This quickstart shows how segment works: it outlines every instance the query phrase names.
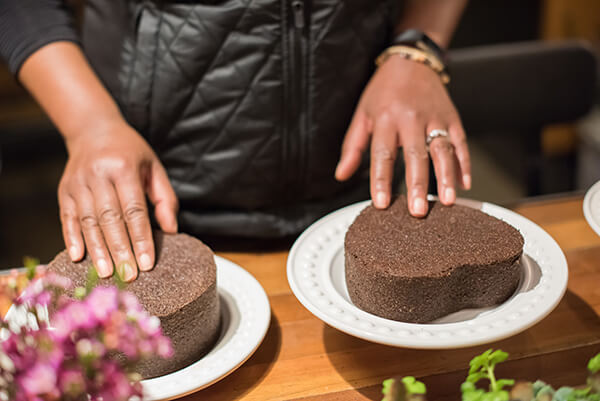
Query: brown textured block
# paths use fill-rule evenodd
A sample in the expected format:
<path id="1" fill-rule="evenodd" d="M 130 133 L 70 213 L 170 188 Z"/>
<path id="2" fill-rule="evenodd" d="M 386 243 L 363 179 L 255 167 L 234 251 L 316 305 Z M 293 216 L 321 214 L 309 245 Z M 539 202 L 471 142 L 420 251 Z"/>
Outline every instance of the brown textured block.
<path id="1" fill-rule="evenodd" d="M 372 205 L 364 209 L 349 228 L 345 238 L 345 257 L 346 281 L 351 300 L 358 307 L 370 313 L 393 320 L 418 323 L 426 323 L 461 309 L 490 306 L 503 302 L 516 290 L 520 277 L 520 260 L 523 250 L 524 241 L 519 231 L 502 221 L 475 209 L 457 205 L 449 207 L 437 202 L 430 202 L 430 211 L 426 218 L 418 219 L 409 214 L 405 196 L 398 196 L 387 210 L 377 210 Z"/>
<path id="2" fill-rule="evenodd" d="M 196 361 L 209 351 L 219 335 L 220 321 L 220 313 L 216 282 L 216 268 L 213 252 L 199 240 L 185 234 L 168 235 L 158 231 L 154 233 L 157 256 L 157 263 L 151 272 L 141 272 L 136 280 L 128 284 L 126 289 L 136 295 L 147 311 L 160 319 L 163 333 L 171 339 L 175 352 L 173 357 L 169 359 L 154 358 L 138 366 L 138 372 L 145 378 L 160 376 L 180 369 Z M 48 266 L 49 271 L 68 277 L 73 281 L 74 286 L 85 286 L 88 270 L 93 265 L 88 255 L 81 263 L 72 263 L 67 253 L 63 250 Z M 99 285 L 114 285 L 113 279 L 100 279 Z"/>

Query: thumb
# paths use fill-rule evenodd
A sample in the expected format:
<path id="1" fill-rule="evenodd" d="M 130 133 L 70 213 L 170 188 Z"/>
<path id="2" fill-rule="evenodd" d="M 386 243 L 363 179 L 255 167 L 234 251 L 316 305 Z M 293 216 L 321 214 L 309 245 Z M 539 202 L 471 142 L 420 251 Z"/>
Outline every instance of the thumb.
<path id="1" fill-rule="evenodd" d="M 159 161 L 155 161 L 150 168 L 150 173 L 147 185 L 147 193 L 150 200 L 155 208 L 155 215 L 158 223 L 163 231 L 169 233 L 176 233 L 178 228 L 176 215 L 178 210 L 178 201 L 164 168 Z"/>

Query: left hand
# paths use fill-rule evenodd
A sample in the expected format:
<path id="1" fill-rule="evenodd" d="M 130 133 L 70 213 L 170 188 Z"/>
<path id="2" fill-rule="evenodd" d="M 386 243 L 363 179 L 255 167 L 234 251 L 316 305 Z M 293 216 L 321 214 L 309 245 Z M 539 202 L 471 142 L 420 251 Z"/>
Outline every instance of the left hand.
<path id="1" fill-rule="evenodd" d="M 471 183 L 470 159 L 465 134 L 459 116 L 438 75 L 426 65 L 397 56 L 391 56 L 377 70 L 364 90 L 343 143 L 341 157 L 335 173 L 337 180 L 347 180 L 360 165 L 362 155 L 370 143 L 371 155 L 370 178 L 370 191 L 375 207 L 382 209 L 390 205 L 394 163 L 398 148 L 402 147 L 404 156 L 409 210 L 414 217 L 426 216 L 428 204 L 426 200 L 429 174 L 429 153 L 432 159 L 438 184 L 438 193 L 443 204 L 452 204 L 456 199 L 456 182 L 464 189 L 470 189 Z M 434 138 L 427 151 L 426 135 L 434 129 L 446 130 L 450 136 Z"/>

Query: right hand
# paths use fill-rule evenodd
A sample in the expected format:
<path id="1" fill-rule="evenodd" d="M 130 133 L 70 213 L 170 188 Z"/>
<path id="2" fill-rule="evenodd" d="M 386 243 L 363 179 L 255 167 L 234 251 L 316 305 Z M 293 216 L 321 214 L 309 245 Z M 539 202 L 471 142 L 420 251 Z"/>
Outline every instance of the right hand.
<path id="1" fill-rule="evenodd" d="M 58 196 L 63 235 L 68 252 L 73 261 L 79 261 L 84 257 L 86 248 L 101 278 L 112 276 L 114 266 L 122 279 L 128 282 L 134 280 L 138 274 L 138 268 L 143 271 L 151 270 L 155 262 L 155 251 L 145 194 L 154 205 L 156 219 L 163 231 L 170 233 L 177 232 L 177 216 L 178 202 L 164 169 L 156 155 L 144 139 L 122 119 L 118 121 L 101 124 L 96 128 L 67 141 L 69 158 L 58 189 Z"/>

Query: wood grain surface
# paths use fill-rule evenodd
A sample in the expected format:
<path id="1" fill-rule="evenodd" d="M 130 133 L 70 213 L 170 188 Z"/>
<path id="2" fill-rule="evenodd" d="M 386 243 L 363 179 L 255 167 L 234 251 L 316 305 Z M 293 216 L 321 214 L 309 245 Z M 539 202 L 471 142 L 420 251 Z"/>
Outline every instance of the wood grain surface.
<path id="1" fill-rule="evenodd" d="M 263 343 L 252 357 L 236 371 L 213 386 L 183 398 L 188 401 L 257 400 L 349 401 L 381 400 L 381 381 L 395 375 L 414 375 L 427 383 L 431 400 L 459 400 L 459 385 L 464 380 L 469 360 L 475 355 L 490 347 L 501 348 L 510 353 L 510 359 L 499 369 L 499 375 L 527 379 L 539 378 L 557 385 L 582 383 L 586 376 L 585 366 L 589 358 L 600 351 L 600 239 L 585 222 L 582 211 L 582 197 L 570 197 L 540 202 L 525 202 L 512 209 L 538 224 L 554 237 L 566 254 L 570 271 L 568 292 L 555 310 L 545 319 L 525 332 L 505 340 L 482 346 L 455 350 L 431 351 L 397 348 L 371 343 L 345 334 L 323 323 L 304 308 L 291 293 L 285 275 L 287 252 L 250 254 L 246 253 L 219 253 L 224 257 L 244 267 L 260 281 L 269 296 L 272 308 L 272 324 Z"/>
<path id="2" fill-rule="evenodd" d="M 187 401 L 271 400 L 336 401 L 381 400 L 381 382 L 390 376 L 413 375 L 426 383 L 430 400 L 460 400 L 459 388 L 466 375 L 469 359 L 490 347 L 502 349 L 510 353 L 510 359 L 498 368 L 498 376 L 522 379 L 542 379 L 556 386 L 581 383 L 585 380 L 587 360 L 600 351 L 600 239 L 585 222 L 582 211 L 582 197 L 576 196 L 544 201 L 523 202 L 512 209 L 537 223 L 556 239 L 566 255 L 569 267 L 568 291 L 558 306 L 549 316 L 533 327 L 513 337 L 486 345 L 462 349 L 435 351 L 398 348 L 376 344 L 347 335 L 327 325 L 307 311 L 292 294 L 286 278 L 287 251 L 271 252 L 217 252 L 222 256 L 245 268 L 261 283 L 268 295 L 272 309 L 271 325 L 263 342 L 253 356 L 236 371 L 208 388 L 182 398 Z"/>

